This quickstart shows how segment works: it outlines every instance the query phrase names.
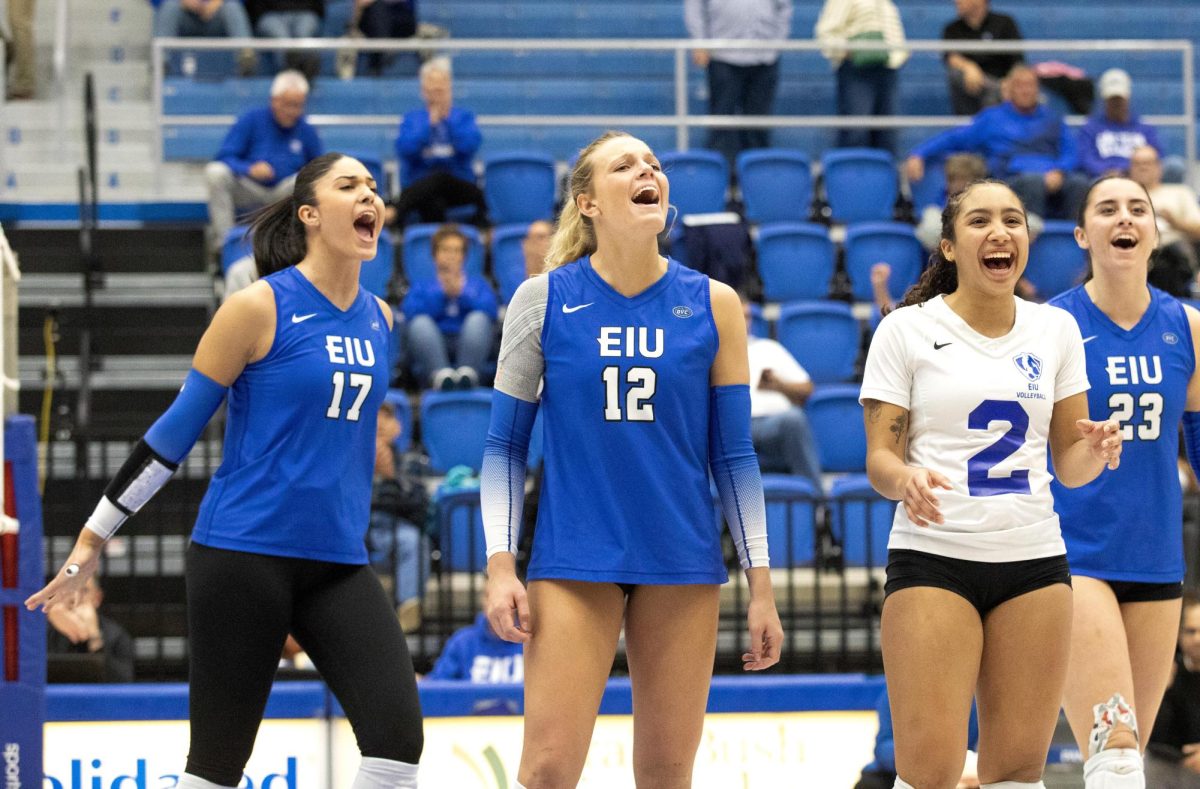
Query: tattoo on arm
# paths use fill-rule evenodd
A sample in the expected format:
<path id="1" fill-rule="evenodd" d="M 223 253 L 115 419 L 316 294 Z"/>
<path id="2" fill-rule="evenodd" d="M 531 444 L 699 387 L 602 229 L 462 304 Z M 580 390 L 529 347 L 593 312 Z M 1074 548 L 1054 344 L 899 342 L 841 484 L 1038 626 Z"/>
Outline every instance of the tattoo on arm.
<path id="1" fill-rule="evenodd" d="M 882 406 L 881 402 L 877 400 L 868 400 L 866 403 L 866 414 L 868 422 L 872 424 L 877 423 L 880 417 Z"/>
<path id="2" fill-rule="evenodd" d="M 890 430 L 895 437 L 895 442 L 898 447 L 906 434 L 907 424 L 907 414 L 899 414 L 891 421 Z"/>

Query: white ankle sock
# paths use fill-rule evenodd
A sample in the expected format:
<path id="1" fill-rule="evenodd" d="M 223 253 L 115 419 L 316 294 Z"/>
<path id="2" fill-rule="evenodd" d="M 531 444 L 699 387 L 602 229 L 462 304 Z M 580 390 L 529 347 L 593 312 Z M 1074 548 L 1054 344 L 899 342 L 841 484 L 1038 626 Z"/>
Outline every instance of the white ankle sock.
<path id="1" fill-rule="evenodd" d="M 350 789 L 417 789 L 418 765 L 391 760 L 364 756 Z"/>
<path id="2" fill-rule="evenodd" d="M 183 773 L 176 785 L 177 789 L 230 789 L 230 787 L 226 787 L 206 780 L 194 775 L 187 773 Z"/>
<path id="3" fill-rule="evenodd" d="M 1085 789 L 1145 789 L 1145 778 L 1141 754 L 1136 748 L 1101 750 L 1087 760 L 1084 765 Z"/>
<path id="4" fill-rule="evenodd" d="M 1006 781 L 994 783 L 981 784 L 981 789 L 1045 789 L 1044 783 L 1040 780 L 1036 782 L 1026 782 Z"/>

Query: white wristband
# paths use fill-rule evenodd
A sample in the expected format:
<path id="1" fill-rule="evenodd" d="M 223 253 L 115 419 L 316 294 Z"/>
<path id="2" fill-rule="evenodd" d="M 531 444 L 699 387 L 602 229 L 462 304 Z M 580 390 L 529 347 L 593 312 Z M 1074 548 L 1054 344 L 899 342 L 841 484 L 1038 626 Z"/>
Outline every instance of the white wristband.
<path id="1" fill-rule="evenodd" d="M 127 518 L 126 514 L 109 501 L 106 496 L 102 496 L 91 516 L 86 520 L 85 527 L 89 529 L 105 540 L 109 539 L 119 528 Z"/>

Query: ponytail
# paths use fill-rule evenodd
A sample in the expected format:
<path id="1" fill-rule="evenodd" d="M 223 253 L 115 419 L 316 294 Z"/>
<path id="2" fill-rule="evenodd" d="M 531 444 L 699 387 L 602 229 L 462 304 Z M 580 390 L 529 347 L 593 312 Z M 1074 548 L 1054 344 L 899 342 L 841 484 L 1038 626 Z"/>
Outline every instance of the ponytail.
<path id="1" fill-rule="evenodd" d="M 596 251 L 597 243 L 591 219 L 580 213 L 576 200 L 580 194 L 586 194 L 592 185 L 593 167 L 592 154 L 601 145 L 611 139 L 631 135 L 622 131 L 606 131 L 580 151 L 568 182 L 568 190 L 545 261 L 545 271 L 555 269 Z"/>
<path id="2" fill-rule="evenodd" d="M 248 232 L 252 235 L 253 251 L 257 271 L 260 278 L 297 264 L 307 255 L 307 230 L 298 217 L 298 209 L 305 205 L 316 205 L 315 183 L 331 169 L 334 164 L 346 156 L 338 152 L 329 152 L 311 160 L 297 173 L 291 196 L 283 198 L 253 213 L 250 218 L 251 224 Z"/>

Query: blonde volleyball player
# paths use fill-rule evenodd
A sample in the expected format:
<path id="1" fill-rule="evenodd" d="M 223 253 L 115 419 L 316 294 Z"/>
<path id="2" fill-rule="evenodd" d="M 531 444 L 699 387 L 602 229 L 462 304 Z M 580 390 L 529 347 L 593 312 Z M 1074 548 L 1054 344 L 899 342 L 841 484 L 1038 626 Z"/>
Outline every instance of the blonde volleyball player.
<path id="1" fill-rule="evenodd" d="M 898 788 L 953 789 L 961 776 L 972 697 L 977 695 L 979 720 L 978 773 L 983 789 L 1038 789 L 1066 675 L 1072 602 L 1068 564 L 1049 490 L 1048 447 L 1063 485 L 1077 486 L 1118 465 L 1122 442 L 1117 423 L 1088 420 L 1083 344 L 1076 324 L 1063 311 L 1017 299 L 1013 291 L 1028 261 L 1029 241 L 1025 209 L 1013 190 L 999 181 L 976 182 L 949 200 L 943 214 L 942 239 L 929 268 L 898 309 L 884 318 L 871 343 L 862 389 L 868 445 L 867 471 L 879 493 L 899 502 L 891 535 L 881 642 L 894 722 Z"/>

